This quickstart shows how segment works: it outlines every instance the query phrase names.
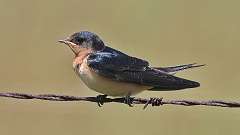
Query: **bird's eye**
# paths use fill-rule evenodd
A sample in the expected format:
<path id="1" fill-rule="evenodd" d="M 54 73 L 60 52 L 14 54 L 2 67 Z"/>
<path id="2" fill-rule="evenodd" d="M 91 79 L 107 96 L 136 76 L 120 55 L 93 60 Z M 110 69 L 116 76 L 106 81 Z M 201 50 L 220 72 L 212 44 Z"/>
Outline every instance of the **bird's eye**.
<path id="1" fill-rule="evenodd" d="M 84 39 L 80 37 L 76 37 L 72 39 L 72 42 L 76 44 L 81 44 L 84 40 Z"/>
<path id="2" fill-rule="evenodd" d="M 82 38 L 77 38 L 76 41 L 77 43 L 81 43 L 85 40 Z"/>

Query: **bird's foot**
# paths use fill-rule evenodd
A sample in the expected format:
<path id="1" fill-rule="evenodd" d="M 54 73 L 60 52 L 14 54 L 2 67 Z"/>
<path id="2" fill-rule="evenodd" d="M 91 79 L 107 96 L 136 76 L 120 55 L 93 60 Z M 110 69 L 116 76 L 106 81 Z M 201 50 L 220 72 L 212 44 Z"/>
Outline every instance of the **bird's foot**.
<path id="1" fill-rule="evenodd" d="M 107 95 L 99 95 L 95 98 L 97 99 L 97 103 L 99 107 L 102 107 L 104 103 L 105 98 L 106 100 Z"/>
<path id="2" fill-rule="evenodd" d="M 146 109 L 149 104 L 151 104 L 153 106 L 159 106 L 164 104 L 162 102 L 163 98 L 150 98 L 146 103 L 143 108 L 144 109 Z"/>
<path id="3" fill-rule="evenodd" d="M 130 106 L 131 107 L 133 107 L 133 103 L 134 97 L 131 97 L 129 93 L 128 96 L 127 94 L 124 98 L 124 103 Z"/>

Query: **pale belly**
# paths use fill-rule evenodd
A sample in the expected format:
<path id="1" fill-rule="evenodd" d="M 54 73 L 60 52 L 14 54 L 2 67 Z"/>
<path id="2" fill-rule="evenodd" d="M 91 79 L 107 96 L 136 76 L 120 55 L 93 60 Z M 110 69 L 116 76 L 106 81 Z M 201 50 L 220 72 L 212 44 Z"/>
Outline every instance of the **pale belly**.
<path id="1" fill-rule="evenodd" d="M 75 66 L 74 69 L 84 83 L 91 89 L 95 90 L 95 91 L 106 95 L 113 96 L 125 96 L 129 94 L 132 95 L 139 93 L 143 91 L 151 88 L 150 86 L 146 86 L 130 83 L 116 81 L 99 75 L 87 66 L 86 61 L 84 61 L 78 69 Z"/>

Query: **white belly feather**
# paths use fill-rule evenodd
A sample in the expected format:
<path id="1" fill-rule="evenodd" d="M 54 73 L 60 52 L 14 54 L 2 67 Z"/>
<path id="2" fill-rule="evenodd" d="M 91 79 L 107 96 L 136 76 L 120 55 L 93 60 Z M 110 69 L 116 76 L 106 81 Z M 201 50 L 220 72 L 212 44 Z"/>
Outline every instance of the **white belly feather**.
<path id="1" fill-rule="evenodd" d="M 110 79 L 99 75 L 87 66 L 87 59 L 85 59 L 78 69 L 76 65 L 74 68 L 74 69 L 84 83 L 90 88 L 96 91 L 97 92 L 111 96 L 125 96 L 129 94 L 133 95 L 141 92 L 144 90 L 150 89 L 151 88 L 150 86 L 146 86 L 130 83 L 121 82 L 113 80 Z"/>

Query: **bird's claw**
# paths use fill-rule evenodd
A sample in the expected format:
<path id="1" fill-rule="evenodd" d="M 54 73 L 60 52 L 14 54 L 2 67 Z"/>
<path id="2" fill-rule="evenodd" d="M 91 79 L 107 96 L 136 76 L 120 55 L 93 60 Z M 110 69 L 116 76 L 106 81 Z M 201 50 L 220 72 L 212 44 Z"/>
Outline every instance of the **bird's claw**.
<path id="1" fill-rule="evenodd" d="M 133 107 L 133 103 L 134 97 L 130 97 L 130 94 L 124 97 L 124 103 L 130 106 L 131 107 Z"/>
<path id="2" fill-rule="evenodd" d="M 104 103 L 104 99 L 106 99 L 107 95 L 99 95 L 95 98 L 97 99 L 97 103 L 99 107 L 102 107 Z"/>

